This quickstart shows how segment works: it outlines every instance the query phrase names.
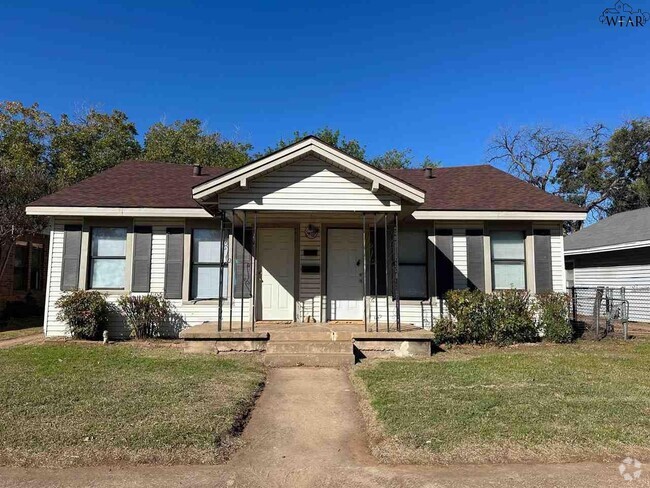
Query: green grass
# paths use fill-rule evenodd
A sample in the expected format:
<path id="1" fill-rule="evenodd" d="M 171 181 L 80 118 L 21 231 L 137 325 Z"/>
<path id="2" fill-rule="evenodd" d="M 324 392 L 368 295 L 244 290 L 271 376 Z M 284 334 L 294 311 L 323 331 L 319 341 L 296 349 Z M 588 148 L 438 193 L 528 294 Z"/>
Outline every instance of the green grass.
<path id="1" fill-rule="evenodd" d="M 441 353 L 429 360 L 391 360 L 372 363 L 357 370 L 355 380 L 369 400 L 376 429 L 375 450 L 380 457 L 396 462 L 450 462 L 566 461 L 590 459 L 619 459 L 621 455 L 635 454 L 642 457 L 650 454 L 650 342 L 625 343 L 614 341 L 597 343 L 582 342 L 578 344 L 526 346 L 500 349 L 459 348 L 447 353 Z"/>
<path id="2" fill-rule="evenodd" d="M 236 442 L 232 434 L 239 428 L 264 380 L 262 364 L 253 358 L 188 355 L 171 348 L 143 348 L 128 344 L 106 346 L 79 344 L 45 344 L 36 346 L 21 346 L 0 351 L 0 465 L 59 466 L 128 463 L 211 463 L 221 461 Z"/>

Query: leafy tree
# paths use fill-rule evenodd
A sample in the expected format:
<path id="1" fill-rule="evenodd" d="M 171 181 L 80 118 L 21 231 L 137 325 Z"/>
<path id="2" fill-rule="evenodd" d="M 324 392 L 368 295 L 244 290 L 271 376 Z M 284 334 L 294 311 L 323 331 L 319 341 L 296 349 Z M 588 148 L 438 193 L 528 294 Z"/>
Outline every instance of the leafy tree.
<path id="1" fill-rule="evenodd" d="M 129 121 L 125 113 L 114 109 L 111 113 L 104 113 L 91 109 L 73 118 L 63 114 L 52 138 L 52 156 L 59 183 L 63 185 L 72 184 L 118 164 L 123 160 L 137 158 L 142 151 L 136 138 L 137 132 L 135 125 Z"/>
<path id="2" fill-rule="evenodd" d="M 366 154 L 365 146 L 361 145 L 357 139 L 348 139 L 341 134 L 340 130 L 335 130 L 325 127 L 316 131 L 313 135 L 317 137 L 327 144 L 331 146 L 335 147 L 350 156 L 361 160 L 365 160 Z M 286 140 L 281 138 L 275 147 L 269 147 L 264 151 L 256 155 L 257 158 L 262 157 L 272 152 L 276 151 L 303 139 L 312 134 L 305 132 L 295 131 L 292 137 Z"/>
<path id="3" fill-rule="evenodd" d="M 143 158 L 150 160 L 176 162 L 184 164 L 201 164 L 207 166 L 212 166 L 230 168 L 238 167 L 250 161 L 249 152 L 252 148 L 250 144 L 227 140 L 218 132 L 207 132 L 202 122 L 197 119 L 188 119 L 184 121 L 176 121 L 169 125 L 160 122 L 153 125 L 145 135 Z"/>
<path id="4" fill-rule="evenodd" d="M 385 153 L 370 160 L 370 164 L 382 169 L 403 169 L 412 167 L 414 164 L 411 148 L 404 149 L 406 150 L 390 149 Z M 432 160 L 429 156 L 425 156 L 424 160 L 418 166 L 422 168 L 430 167 L 435 168 L 441 166 L 441 162 Z"/>
<path id="5" fill-rule="evenodd" d="M 323 127 L 312 134 L 324 142 L 359 160 L 366 161 L 366 148 L 356 139 L 349 139 L 342 135 L 340 130 L 334 130 L 328 127 Z M 395 169 L 411 167 L 413 163 L 412 149 L 401 150 L 395 149 L 391 149 L 385 153 L 369 160 L 368 162 L 373 165 L 383 169 Z M 258 158 L 270 153 L 278 150 L 303 139 L 311 134 L 307 132 L 295 131 L 292 137 L 286 140 L 282 139 L 277 143 L 275 147 L 269 147 L 263 152 L 256 155 Z M 426 156 L 420 167 L 438 167 L 441 163 Z"/>
<path id="6" fill-rule="evenodd" d="M 442 161 L 438 160 L 434 160 L 429 157 L 430 156 L 425 156 L 425 157 L 421 165 L 422 168 L 438 168 L 442 166 L 443 165 Z"/>
<path id="7" fill-rule="evenodd" d="M 28 106 L 16 101 L 2 101 L 0 105 L 0 165 L 5 166 L 9 165 L 16 166 L 47 166 L 49 162 L 49 142 L 55 126 L 54 119 L 47 113 L 39 109 L 38 103 Z"/>
<path id="8" fill-rule="evenodd" d="M 33 201 L 50 192 L 52 187 L 52 180 L 44 165 L 24 164 L 0 164 L 0 223 L 0 249 L 2 256 L 0 263 L 0 280 L 5 272 L 9 258 L 11 249 L 19 237 L 42 232 L 47 224 L 47 220 L 41 217 L 29 216 L 25 214 L 25 206 Z"/>
<path id="9" fill-rule="evenodd" d="M 613 185 L 611 192 L 611 203 L 607 211 L 608 215 L 638 208 L 650 206 L 650 118 L 641 118 L 627 122 L 613 132 L 607 144 L 607 155 L 618 185 Z"/>

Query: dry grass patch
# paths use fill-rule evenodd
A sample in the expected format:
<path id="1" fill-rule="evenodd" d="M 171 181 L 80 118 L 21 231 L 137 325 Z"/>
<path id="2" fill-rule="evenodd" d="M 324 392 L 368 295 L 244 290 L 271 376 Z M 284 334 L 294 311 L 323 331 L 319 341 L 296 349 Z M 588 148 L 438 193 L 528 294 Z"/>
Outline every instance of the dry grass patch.
<path id="1" fill-rule="evenodd" d="M 461 347 L 427 360 L 389 360 L 372 362 L 356 369 L 353 380 L 361 394 L 373 441 L 373 451 L 382 461 L 394 463 L 449 463 L 564 462 L 586 460 L 618 460 L 627 454 L 646 459 L 650 454 L 650 342 L 604 341 L 600 343 L 582 342 L 578 344 L 521 346 L 508 348 L 483 348 Z"/>
<path id="2" fill-rule="evenodd" d="M 214 463 L 223 461 L 236 444 L 236 435 L 241 428 L 264 381 L 263 366 L 254 358 L 230 357 L 226 358 L 210 355 L 186 355 L 175 349 L 133 347 L 128 344 L 115 344 L 107 347 L 76 343 L 16 347 L 0 351 L 0 461 L 1 465 L 42 466 L 60 466 L 132 463 Z"/>

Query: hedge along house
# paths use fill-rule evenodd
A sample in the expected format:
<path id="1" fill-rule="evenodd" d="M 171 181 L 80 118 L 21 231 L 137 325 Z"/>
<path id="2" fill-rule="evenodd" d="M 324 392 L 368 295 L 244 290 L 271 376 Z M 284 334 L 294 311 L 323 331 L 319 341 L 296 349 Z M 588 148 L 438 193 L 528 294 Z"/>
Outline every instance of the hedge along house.
<path id="1" fill-rule="evenodd" d="M 160 293 L 171 300 L 186 327 L 206 323 L 215 331 L 252 331 L 266 323 L 345 322 L 365 331 L 394 331 L 430 327 L 443 310 L 442 298 L 447 289 L 476 288 L 486 291 L 515 287 L 532 291 L 565 290 L 562 221 L 584 219 L 584 211 L 488 165 L 429 169 L 381 170 L 349 156 L 314 137 L 309 137 L 234 170 L 139 161 L 128 161 L 29 205 L 27 213 L 52 217 L 51 248 L 44 327 L 46 336 L 65 335 L 65 324 L 57 319 L 56 300 L 67 290 L 78 288 L 105 291 L 113 301 L 120 294 Z M 117 316 L 109 331 L 114 337 L 125 330 Z"/>

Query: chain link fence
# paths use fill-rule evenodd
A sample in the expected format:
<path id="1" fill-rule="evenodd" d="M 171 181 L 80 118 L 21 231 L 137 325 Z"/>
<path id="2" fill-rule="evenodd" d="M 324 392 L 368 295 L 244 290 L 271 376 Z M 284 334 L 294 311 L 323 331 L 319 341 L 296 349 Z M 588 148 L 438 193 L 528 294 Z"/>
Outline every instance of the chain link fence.
<path id="1" fill-rule="evenodd" d="M 579 334 L 589 337 L 601 338 L 608 334 L 620 337 L 633 336 L 645 336 L 650 337 L 650 287 L 574 287 L 568 289 L 571 299 L 570 312 L 574 327 Z"/>

